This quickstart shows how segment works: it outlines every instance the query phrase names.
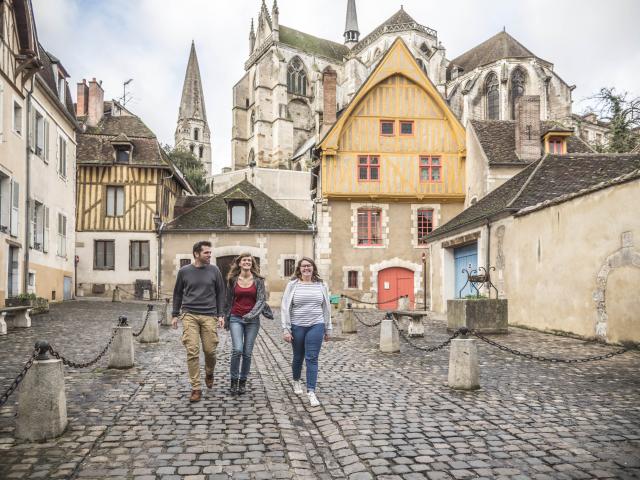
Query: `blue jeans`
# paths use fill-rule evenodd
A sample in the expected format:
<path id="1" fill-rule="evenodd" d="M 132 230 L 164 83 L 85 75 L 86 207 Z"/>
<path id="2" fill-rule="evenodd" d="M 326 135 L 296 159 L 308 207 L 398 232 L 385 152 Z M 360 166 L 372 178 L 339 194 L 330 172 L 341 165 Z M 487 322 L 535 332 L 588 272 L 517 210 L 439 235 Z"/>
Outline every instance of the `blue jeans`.
<path id="1" fill-rule="evenodd" d="M 306 360 L 306 383 L 308 391 L 315 391 L 318 373 L 318 358 L 324 337 L 325 329 L 324 322 L 307 327 L 293 325 L 291 326 L 293 354 L 292 367 L 293 380 L 300 380 L 303 360 Z"/>
<path id="2" fill-rule="evenodd" d="M 245 320 L 241 317 L 231 315 L 229 325 L 232 341 L 232 349 L 230 365 L 230 374 L 231 380 L 246 380 L 250 371 L 252 351 L 260 326 L 260 322 L 259 318 L 249 321 Z M 242 368 L 239 367 L 242 362 Z"/>

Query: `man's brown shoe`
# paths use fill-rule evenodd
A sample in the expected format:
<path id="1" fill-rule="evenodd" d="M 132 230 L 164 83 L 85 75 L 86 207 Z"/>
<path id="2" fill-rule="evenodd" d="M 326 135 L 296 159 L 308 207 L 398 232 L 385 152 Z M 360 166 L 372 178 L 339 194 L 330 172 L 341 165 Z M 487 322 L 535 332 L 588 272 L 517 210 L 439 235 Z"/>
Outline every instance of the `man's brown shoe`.
<path id="1" fill-rule="evenodd" d="M 213 373 L 209 374 L 206 374 L 205 377 L 205 385 L 206 383 L 207 388 L 211 389 L 213 386 Z"/>
<path id="2" fill-rule="evenodd" d="M 201 400 L 202 394 L 201 390 L 192 390 L 190 398 L 190 402 L 198 402 Z"/>

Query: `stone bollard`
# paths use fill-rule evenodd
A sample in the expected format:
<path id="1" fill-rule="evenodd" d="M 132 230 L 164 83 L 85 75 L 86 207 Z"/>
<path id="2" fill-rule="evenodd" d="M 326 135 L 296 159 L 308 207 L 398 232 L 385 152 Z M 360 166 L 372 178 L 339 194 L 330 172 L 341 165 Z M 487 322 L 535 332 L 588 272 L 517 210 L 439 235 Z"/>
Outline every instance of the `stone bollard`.
<path id="1" fill-rule="evenodd" d="M 172 307 L 170 303 L 170 299 L 166 298 L 168 299 L 165 299 L 166 304 L 164 307 L 164 311 L 165 313 L 163 317 L 162 316 L 162 321 L 161 325 L 164 326 L 171 326 L 172 317 L 171 315 L 172 311 Z"/>
<path id="2" fill-rule="evenodd" d="M 60 436 L 68 426 L 63 364 L 61 360 L 48 358 L 49 343 L 40 341 L 36 345 L 40 352 L 33 364 L 20 385 L 18 392 L 18 404 L 15 434 L 17 438 L 30 441 L 43 441 Z"/>
<path id="3" fill-rule="evenodd" d="M 410 304 L 409 299 L 409 295 L 401 297 L 398 300 L 398 310 L 405 310 L 405 311 L 410 309 L 409 306 Z"/>
<path id="4" fill-rule="evenodd" d="M 1 314 L 0 312 L 0 335 L 6 335 L 7 333 L 7 329 L 6 316 L 6 312 L 2 312 Z"/>
<path id="5" fill-rule="evenodd" d="M 399 333 L 389 313 L 382 321 L 380 327 L 380 340 L 379 347 L 381 352 L 386 353 L 394 353 L 400 351 Z"/>
<path id="6" fill-rule="evenodd" d="M 473 390 L 479 388 L 479 371 L 477 347 L 474 339 L 466 338 L 456 338 L 451 341 L 448 377 L 448 384 L 450 388 L 464 390 Z"/>
<path id="7" fill-rule="evenodd" d="M 159 342 L 159 328 L 158 315 L 157 311 L 151 309 L 154 307 L 152 305 L 148 305 L 148 313 L 143 314 L 148 316 L 148 318 L 145 326 L 138 338 L 141 343 L 155 343 Z M 142 320 L 144 321 L 144 315 Z"/>
<path id="8" fill-rule="evenodd" d="M 120 290 L 119 290 L 118 286 L 116 286 L 113 291 L 112 302 L 121 302 Z"/>
<path id="9" fill-rule="evenodd" d="M 357 333 L 357 323 L 350 304 L 348 304 L 343 313 L 342 326 L 342 333 Z"/>
<path id="10" fill-rule="evenodd" d="M 134 366 L 134 349 L 132 328 L 127 323 L 127 317 L 122 315 L 119 319 L 119 324 L 116 328 L 117 332 L 110 349 L 108 368 L 125 369 L 130 368 Z"/>

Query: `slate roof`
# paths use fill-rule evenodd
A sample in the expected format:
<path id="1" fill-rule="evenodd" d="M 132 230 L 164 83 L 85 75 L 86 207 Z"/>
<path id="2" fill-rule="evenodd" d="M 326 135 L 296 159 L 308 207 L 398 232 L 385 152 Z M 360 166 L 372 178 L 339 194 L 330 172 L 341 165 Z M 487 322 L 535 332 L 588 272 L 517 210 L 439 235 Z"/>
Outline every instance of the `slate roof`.
<path id="1" fill-rule="evenodd" d="M 485 223 L 487 220 L 510 214 L 523 215 L 532 211 L 623 182 L 640 177 L 640 154 L 592 154 L 548 155 L 526 167 L 520 172 L 502 185 L 446 223 L 435 230 L 429 236 L 429 242 L 437 240 Z"/>
<path id="2" fill-rule="evenodd" d="M 278 232 L 283 233 L 292 232 L 313 234 L 309 224 L 298 217 L 246 180 L 242 181 L 217 195 L 211 197 L 187 212 L 177 217 L 167 225 L 166 231 L 171 232 L 214 231 L 245 232 Z M 252 200 L 253 206 L 249 227 L 229 227 L 227 223 L 227 199 L 245 197 Z"/>
<path id="3" fill-rule="evenodd" d="M 301 50 L 307 53 L 318 55 L 333 59 L 341 62 L 349 53 L 349 48 L 342 44 L 310 35 L 288 27 L 280 25 L 279 30 L 279 42 Z"/>
<path id="4" fill-rule="evenodd" d="M 489 161 L 490 165 L 500 164 L 527 165 L 527 163 L 518 158 L 515 151 L 516 147 L 515 136 L 515 121 L 509 120 L 470 120 L 482 148 Z M 592 153 L 593 149 L 581 139 L 575 135 L 571 135 L 567 140 L 567 151 L 569 154 L 574 153 Z M 551 130 L 568 132 L 573 130 L 567 128 L 553 121 L 541 121 L 541 133 L 542 135 Z"/>
<path id="5" fill-rule="evenodd" d="M 502 31 L 473 48 L 452 60 L 448 68 L 449 71 L 455 65 L 462 68 L 464 73 L 469 72 L 478 67 L 493 63 L 501 59 L 510 58 L 538 58 L 533 53 L 505 31 Z"/>
<path id="6" fill-rule="evenodd" d="M 67 82 L 65 82 L 65 100 L 64 104 L 60 101 L 59 96 L 57 79 L 54 76 L 53 67 L 53 63 L 58 63 L 58 68 L 62 70 L 62 73 L 67 74 L 65 69 L 57 58 L 45 50 L 41 44 L 38 44 L 40 61 L 41 60 L 44 67 L 36 73 L 50 91 L 51 97 L 56 104 L 72 122 L 76 122 L 75 110 L 72 99 L 69 87 Z"/>

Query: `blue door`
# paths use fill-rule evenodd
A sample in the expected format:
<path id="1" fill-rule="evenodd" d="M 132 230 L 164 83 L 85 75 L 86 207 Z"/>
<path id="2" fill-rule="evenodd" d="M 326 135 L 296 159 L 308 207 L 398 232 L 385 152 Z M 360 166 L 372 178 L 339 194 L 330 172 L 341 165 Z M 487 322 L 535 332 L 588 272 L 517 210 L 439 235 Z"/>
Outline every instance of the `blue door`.
<path id="1" fill-rule="evenodd" d="M 468 283 L 460 295 L 460 291 L 467 281 L 467 274 L 463 273 L 463 269 L 468 271 L 477 270 L 477 243 L 468 245 L 454 249 L 455 273 L 455 298 L 463 298 L 469 295 L 476 294 L 475 290 L 472 289 L 470 284 Z"/>

